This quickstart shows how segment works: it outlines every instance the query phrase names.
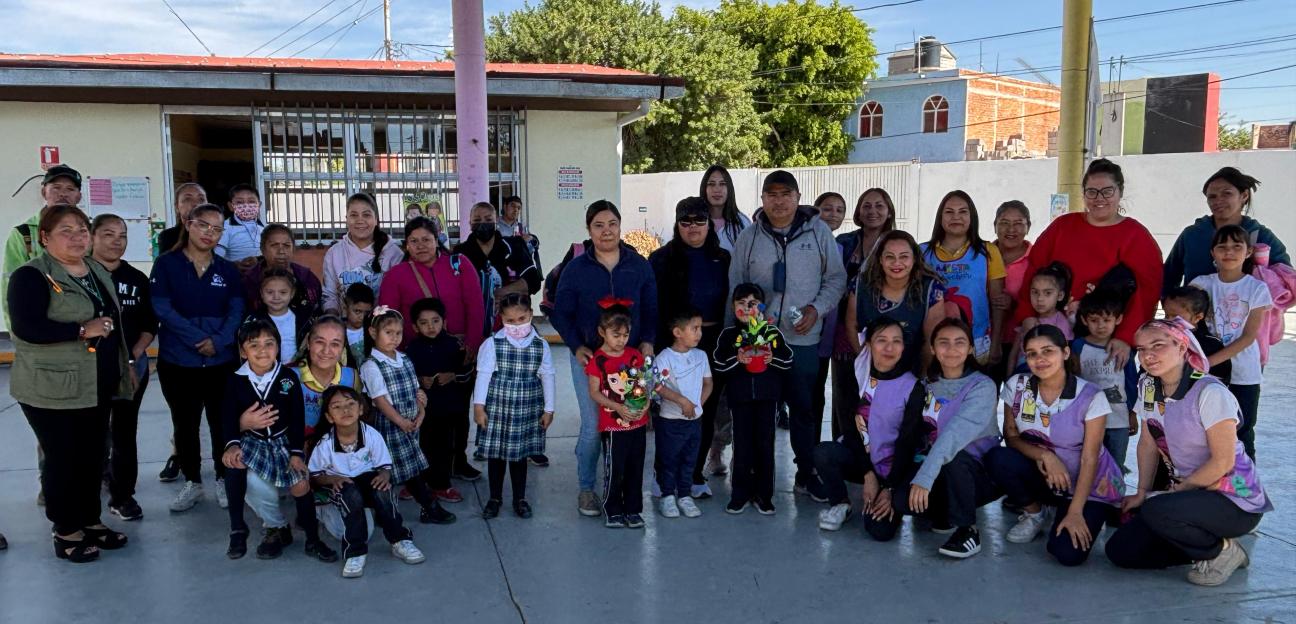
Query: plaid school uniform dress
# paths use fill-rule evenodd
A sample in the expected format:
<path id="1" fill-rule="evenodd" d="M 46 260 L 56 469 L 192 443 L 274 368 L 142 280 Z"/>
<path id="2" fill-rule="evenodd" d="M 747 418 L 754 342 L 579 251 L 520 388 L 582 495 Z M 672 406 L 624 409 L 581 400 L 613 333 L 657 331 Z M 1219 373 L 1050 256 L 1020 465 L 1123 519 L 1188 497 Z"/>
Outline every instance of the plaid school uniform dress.
<path id="1" fill-rule="evenodd" d="M 531 340 L 525 348 L 514 347 L 505 337 L 494 338 L 496 367 L 488 387 L 485 406 L 488 417 L 487 428 L 478 430 L 477 444 L 485 458 L 517 461 L 545 452 L 545 437 L 540 418 L 544 408 L 543 388 L 537 374 L 543 359 L 544 347 L 539 336 L 533 332 Z"/>
<path id="2" fill-rule="evenodd" d="M 242 459 L 248 471 L 254 473 L 267 483 L 279 488 L 290 487 L 302 480 L 302 476 L 290 469 L 290 454 L 287 448 L 286 436 L 278 436 L 268 439 L 247 434 L 243 434 L 240 440 Z"/>
<path id="3" fill-rule="evenodd" d="M 382 433 L 393 462 L 391 482 L 400 484 L 428 469 L 429 465 L 420 447 L 418 429 L 408 433 L 403 431 L 383 415 L 379 414 L 375 416 L 375 428 Z M 417 396 L 418 384 L 412 362 L 407 358 L 400 358 L 400 365 L 394 365 L 376 357 L 372 359 L 377 366 L 388 389 L 387 398 L 402 417 L 412 420 L 417 416 L 418 410 Z"/>

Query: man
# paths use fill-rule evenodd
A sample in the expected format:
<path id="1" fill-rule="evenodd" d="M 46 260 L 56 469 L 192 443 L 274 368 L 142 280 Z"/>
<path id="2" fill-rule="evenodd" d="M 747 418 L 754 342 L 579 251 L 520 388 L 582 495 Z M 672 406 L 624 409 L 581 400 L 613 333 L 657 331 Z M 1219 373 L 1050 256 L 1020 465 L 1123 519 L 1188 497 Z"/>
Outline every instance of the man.
<path id="1" fill-rule="evenodd" d="M 538 239 L 528 231 L 525 225 L 520 219 L 523 208 L 522 200 L 519 196 L 513 195 L 504 198 L 499 221 L 497 227 L 501 234 L 506 237 L 520 237 L 525 241 L 532 257 L 532 261 L 539 272 L 540 266 L 538 252 L 540 244 Z"/>
<path id="2" fill-rule="evenodd" d="M 194 207 L 208 202 L 206 193 L 201 185 L 191 182 L 182 184 L 177 188 L 175 194 L 174 207 L 176 215 L 176 225 L 166 229 L 158 234 L 158 255 L 172 250 L 177 244 L 190 212 Z"/>
<path id="3" fill-rule="evenodd" d="M 736 241 L 729 276 L 731 286 L 750 281 L 765 289 L 767 313 L 773 316 L 793 352 L 793 365 L 785 379 L 784 399 L 790 410 L 790 438 L 797 466 L 796 491 L 805 493 L 813 478 L 813 449 L 819 441 L 823 414 L 813 414 L 812 399 L 818 368 L 818 346 L 822 329 L 822 316 L 833 310 L 845 292 L 846 274 L 832 232 L 811 207 L 801 205 L 797 181 L 790 172 L 778 169 L 764 179 L 761 198 L 762 208 L 756 215 L 754 226 L 745 229 Z"/>

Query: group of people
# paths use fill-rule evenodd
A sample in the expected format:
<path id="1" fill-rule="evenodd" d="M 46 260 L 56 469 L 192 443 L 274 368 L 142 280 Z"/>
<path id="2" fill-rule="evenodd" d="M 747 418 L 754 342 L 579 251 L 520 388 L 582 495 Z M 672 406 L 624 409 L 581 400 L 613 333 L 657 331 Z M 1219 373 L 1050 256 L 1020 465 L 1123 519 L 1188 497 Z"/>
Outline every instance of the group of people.
<path id="1" fill-rule="evenodd" d="M 423 524 L 455 521 L 442 504 L 463 501 L 451 480 L 481 477 L 468 458 L 469 415 L 475 427 L 473 458 L 487 464 L 489 495 L 482 517 L 500 514 L 507 475 L 514 515 L 532 516 L 526 490 L 528 464 L 546 466 L 545 435 L 557 409 L 551 348 L 532 323 L 532 298 L 547 281 L 543 310 L 567 349 L 579 417 L 577 510 L 614 528 L 642 528 L 647 431 L 653 432 L 652 489 L 663 518 L 696 517 L 713 494 L 707 478 L 732 474 L 726 512 L 774 514 L 775 421 L 786 410 L 798 493 L 824 504 L 818 525 L 835 532 L 860 508 L 865 532 L 879 542 L 893 538 L 907 514 L 949 537 L 938 552 L 961 559 L 980 552 L 976 508 L 1000 498 L 1019 516 L 1007 539 L 1026 544 L 1046 531 L 1047 551 L 1065 566 L 1084 563 L 1104 525 L 1116 527 L 1106 544 L 1108 559 L 1122 567 L 1162 567 L 1193 562 L 1190 582 L 1217 585 L 1248 560 L 1236 538 L 1252 530 L 1271 506 L 1256 473 L 1254 431 L 1264 357 L 1295 281 L 1283 243 L 1245 213 L 1259 182 L 1233 168 L 1221 169 L 1202 188 L 1212 213 L 1185 230 L 1164 264 L 1156 241 L 1121 205 L 1126 183 L 1119 165 L 1098 159 L 1082 180 L 1085 211 L 1057 218 L 1031 245 L 1029 208 L 1021 201 L 1005 201 L 994 213 L 995 242 L 982 240 L 974 198 L 954 190 L 941 200 L 931 238 L 922 244 L 896 226 L 895 205 L 883 188 L 864 191 L 850 216 L 858 229 L 834 237 L 849 212 L 845 197 L 830 192 L 803 206 L 796 176 L 777 170 L 763 179 L 760 208 L 750 218 L 738 209 L 732 177 L 721 165 L 705 172 L 697 195 L 677 203 L 672 239 L 645 259 L 622 240 L 619 208 L 597 200 L 584 213 L 588 236 L 545 278 L 535 258 L 538 242 L 519 225 L 520 199 L 473 206 L 463 229 L 472 233 L 450 251 L 441 221 L 412 213 L 398 245 L 380 226 L 377 202 L 361 192 L 347 199 L 346 233 L 325 255 L 322 281 L 293 261 L 294 234 L 283 224 L 262 225 L 260 200 L 253 186 L 231 188 L 228 211 L 208 202 L 200 186 L 177 189 L 178 227 L 147 279 L 123 260 L 126 227 L 109 214 L 90 222 L 78 208 L 80 174 L 50 170 L 35 234 L 41 252 L 17 269 L 6 260 L 10 322 L 17 352 L 11 386 L 43 449 L 42 484 L 58 557 L 85 562 L 128 541 L 101 523 L 98 493 L 108 450 L 109 512 L 127 521 L 143 517 L 135 500 L 135 422 L 149 371 L 145 349 L 158 336 L 157 373 L 173 419 L 175 452 L 160 478 L 185 480 L 170 509 L 181 513 L 203 500 L 199 427 L 206 411 L 218 500 L 231 516 L 230 558 L 246 554 L 248 504 L 266 526 L 257 556 L 275 558 L 294 540 L 278 494 L 292 495 L 307 554 L 327 562 L 339 557 L 320 536 L 320 518 L 342 541 L 345 577 L 363 573 L 370 515 L 400 560 L 424 560 L 396 506 L 406 495 L 418 503 Z M 1138 489 L 1126 492 L 1127 448 L 1134 435 Z M 851 503 L 847 481 L 863 485 L 860 505 Z M 832 438 L 821 440 L 824 409 L 830 412 Z"/>

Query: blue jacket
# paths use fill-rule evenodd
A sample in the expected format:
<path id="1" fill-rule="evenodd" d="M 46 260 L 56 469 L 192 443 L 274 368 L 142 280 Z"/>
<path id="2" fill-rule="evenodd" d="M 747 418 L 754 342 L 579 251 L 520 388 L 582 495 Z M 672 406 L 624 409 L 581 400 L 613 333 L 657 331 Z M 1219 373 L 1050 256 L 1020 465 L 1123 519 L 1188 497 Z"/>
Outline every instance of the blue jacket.
<path id="1" fill-rule="evenodd" d="M 233 263 L 213 254 L 212 263 L 201 278 L 197 275 L 192 262 L 180 250 L 163 254 L 155 261 L 150 279 L 153 308 L 159 321 L 159 360 L 185 367 L 205 367 L 234 361 L 237 357 L 235 333 L 245 314 L 244 292 L 239 271 Z M 206 357 L 198 352 L 194 345 L 210 337 L 216 349 L 215 357 Z"/>
<path id="2" fill-rule="evenodd" d="M 592 248 L 568 262 L 562 271 L 556 293 L 551 322 L 569 349 L 573 351 L 582 346 L 593 348 L 599 343 L 597 328 L 602 309 L 597 303 L 608 295 L 629 300 L 635 304 L 629 307 L 632 325 L 629 344 L 634 347 L 644 342 L 653 343 L 656 339 L 658 298 L 655 277 L 649 262 L 628 245 L 621 243 L 619 260 L 611 272 L 596 260 Z"/>
<path id="3" fill-rule="evenodd" d="M 1191 225 L 1183 230 L 1166 258 L 1163 275 L 1163 293 L 1174 287 L 1187 284 L 1197 277 L 1211 274 L 1216 272 L 1210 252 L 1212 239 L 1216 230 L 1212 216 L 1208 215 L 1199 218 Z M 1270 245 L 1270 264 L 1283 264 L 1291 266 L 1291 260 L 1284 245 L 1273 232 L 1251 217 L 1243 216 L 1241 226 L 1251 234 L 1252 242 Z"/>

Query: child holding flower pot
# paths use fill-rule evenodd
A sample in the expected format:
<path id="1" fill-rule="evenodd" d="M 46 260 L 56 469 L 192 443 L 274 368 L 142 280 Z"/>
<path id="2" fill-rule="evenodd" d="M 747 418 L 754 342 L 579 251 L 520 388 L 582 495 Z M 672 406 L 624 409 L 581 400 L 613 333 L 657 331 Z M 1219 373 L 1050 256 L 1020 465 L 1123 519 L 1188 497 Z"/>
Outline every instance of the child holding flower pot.
<path id="1" fill-rule="evenodd" d="M 646 367 L 645 359 L 640 351 L 627 345 L 631 331 L 631 318 L 627 302 L 609 297 L 598 302 L 602 310 L 597 329 L 601 344 L 590 359 L 585 369 L 590 396 L 599 408 L 599 429 L 604 451 L 605 473 L 603 511 L 607 528 L 641 528 L 645 525 L 641 515 L 643 506 L 642 483 L 643 467 L 646 450 L 646 409 L 653 387 L 642 388 L 636 375 Z"/>
<path id="2" fill-rule="evenodd" d="M 714 374 L 727 377 L 727 398 L 733 417 L 733 441 L 734 447 L 731 500 L 726 507 L 727 513 L 740 514 L 752 502 L 761 514 L 772 515 L 775 511 L 773 503 L 775 408 L 783 398 L 783 372 L 791 369 L 792 352 L 775 323 L 765 315 L 763 301 L 765 294 L 760 286 L 744 282 L 735 287 L 732 297 L 737 324 L 721 331 L 714 354 Z"/>

